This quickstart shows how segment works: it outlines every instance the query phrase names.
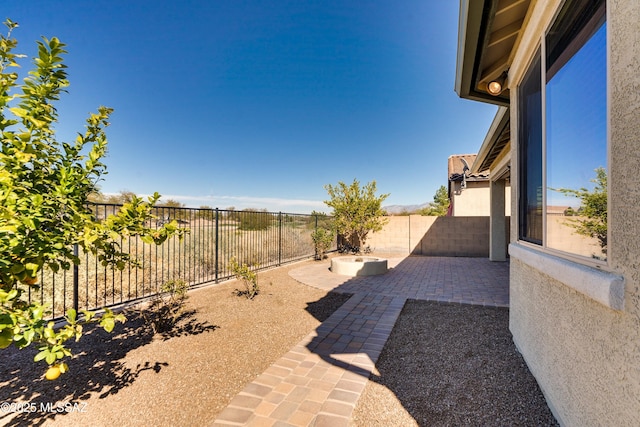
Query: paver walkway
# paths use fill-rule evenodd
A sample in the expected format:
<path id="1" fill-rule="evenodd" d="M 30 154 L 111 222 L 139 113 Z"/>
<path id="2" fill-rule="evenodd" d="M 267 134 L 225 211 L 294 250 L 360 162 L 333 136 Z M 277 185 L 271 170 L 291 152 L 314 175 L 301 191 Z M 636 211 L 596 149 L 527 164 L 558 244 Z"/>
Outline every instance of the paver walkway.
<path id="1" fill-rule="evenodd" d="M 391 258 L 388 262 L 391 271 L 381 276 L 353 277 L 336 275 L 329 271 L 330 262 L 310 263 L 290 271 L 290 276 L 307 285 L 354 295 L 316 329 L 241 391 L 215 421 L 212 426 L 324 426 L 337 427 L 349 425 L 351 415 L 371 373 L 375 371 L 375 364 L 407 299 L 419 299 L 493 306 L 508 306 L 508 263 L 493 262 L 483 258 L 411 257 Z"/>

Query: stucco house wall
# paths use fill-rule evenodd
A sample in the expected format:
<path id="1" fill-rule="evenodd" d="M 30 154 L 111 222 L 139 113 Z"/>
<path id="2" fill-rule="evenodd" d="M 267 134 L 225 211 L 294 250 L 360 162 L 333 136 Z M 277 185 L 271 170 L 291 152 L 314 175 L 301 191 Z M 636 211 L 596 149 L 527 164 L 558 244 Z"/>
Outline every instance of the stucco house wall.
<path id="1" fill-rule="evenodd" d="M 609 135 L 609 234 L 608 265 L 600 268 L 540 250 L 517 241 L 516 205 L 512 207 L 511 226 L 513 239 L 510 248 L 510 328 L 515 342 L 540 385 L 560 424 L 573 426 L 608 425 L 640 425 L 640 209 L 640 189 L 633 178 L 640 165 L 640 3 L 636 0 L 611 0 L 607 2 Z M 521 80 L 531 56 L 538 45 L 542 33 L 563 3 L 557 0 L 535 3 L 519 47 L 514 57 L 509 76 L 514 85 Z M 511 135 L 517 134 L 517 91 L 511 90 Z M 512 200 L 517 200 L 517 161 L 512 161 Z M 517 144 L 512 144 L 512 158 L 517 160 Z"/>
<path id="2" fill-rule="evenodd" d="M 460 182 L 454 182 L 452 190 L 452 216 L 490 216 L 490 181 L 485 180 L 483 181 L 467 181 L 466 188 L 462 191 Z M 505 215 L 510 215 L 510 201 L 511 197 L 510 186 L 505 189 Z"/>
<path id="3" fill-rule="evenodd" d="M 453 188 L 451 200 L 452 206 L 452 216 L 489 216 L 490 212 L 490 202 L 489 181 L 482 181 L 480 182 L 467 182 L 467 188 L 461 189 L 461 183 L 457 182 L 453 183 Z"/>

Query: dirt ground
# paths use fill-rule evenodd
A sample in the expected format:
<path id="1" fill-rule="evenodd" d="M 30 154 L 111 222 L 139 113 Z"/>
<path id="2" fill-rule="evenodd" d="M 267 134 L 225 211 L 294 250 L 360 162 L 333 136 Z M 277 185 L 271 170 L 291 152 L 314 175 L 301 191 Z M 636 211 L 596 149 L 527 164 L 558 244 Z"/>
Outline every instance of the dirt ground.
<path id="1" fill-rule="evenodd" d="M 118 325 L 111 335 L 94 329 L 73 346 L 75 358 L 69 361 L 70 372 L 53 381 L 43 379 L 46 364 L 32 362 L 36 349 L 16 350 L 12 348 L 3 351 L 0 369 L 0 403 L 7 402 L 14 405 L 0 408 L 0 425 L 89 426 L 196 426 L 209 424 L 239 391 L 314 329 L 346 300 L 348 296 L 330 293 L 303 285 L 290 278 L 287 272 L 298 264 L 262 272 L 259 276 L 260 294 L 253 300 L 238 296 L 233 292 L 242 285 L 234 281 L 191 291 L 186 313 L 171 333 L 163 335 L 153 333 L 147 325 L 131 311 L 127 314 L 128 320 L 124 325 Z"/>
<path id="2" fill-rule="evenodd" d="M 232 281 L 191 291 L 186 312 L 171 333 L 157 334 L 131 310 L 127 314 L 129 320 L 110 334 L 94 329 L 73 346 L 75 357 L 69 361 L 70 372 L 53 381 L 43 380 L 46 365 L 32 362 L 35 350 L 5 349 L 0 355 L 0 425 L 91 426 L 205 426 L 210 424 L 236 394 L 314 329 L 348 299 L 348 295 L 329 293 L 298 283 L 287 274 L 301 263 L 259 273 L 260 294 L 252 301 L 235 294 L 241 283 Z M 508 328 L 508 309 L 408 300 L 378 361 L 376 369 L 354 411 L 352 426 L 375 426 L 556 425 L 540 391 L 513 343 Z"/>

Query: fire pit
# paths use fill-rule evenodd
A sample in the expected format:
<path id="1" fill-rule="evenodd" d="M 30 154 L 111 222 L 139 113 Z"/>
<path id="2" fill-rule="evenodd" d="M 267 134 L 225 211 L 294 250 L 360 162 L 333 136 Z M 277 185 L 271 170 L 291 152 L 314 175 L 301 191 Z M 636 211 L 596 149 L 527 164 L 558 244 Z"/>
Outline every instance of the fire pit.
<path id="1" fill-rule="evenodd" d="M 331 271 L 337 274 L 349 276 L 367 276 L 385 274 L 388 270 L 387 259 L 365 256 L 351 256 L 347 257 L 342 257 L 332 258 L 331 263 Z"/>

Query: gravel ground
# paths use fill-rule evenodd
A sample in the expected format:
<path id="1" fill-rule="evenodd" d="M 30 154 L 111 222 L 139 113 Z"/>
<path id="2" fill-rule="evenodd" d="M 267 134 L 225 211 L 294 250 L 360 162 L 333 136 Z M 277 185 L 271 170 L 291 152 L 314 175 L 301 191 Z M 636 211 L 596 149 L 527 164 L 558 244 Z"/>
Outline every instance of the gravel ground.
<path id="1" fill-rule="evenodd" d="M 129 321 L 109 335 L 99 330 L 90 331 L 73 349 L 77 357 L 69 362 L 71 371 L 54 382 L 42 379 L 44 365 L 31 363 L 35 350 L 4 349 L 0 366 L 0 402 L 33 404 L 37 411 L 30 413 L 8 413 L 0 410 L 0 425 L 89 426 L 208 426 L 239 391 L 315 328 L 344 302 L 348 296 L 323 291 L 300 284 L 288 276 L 288 271 L 301 265 L 293 265 L 259 273 L 261 292 L 253 301 L 233 294 L 239 282 L 230 282 L 191 291 L 186 314 L 170 334 L 154 334 L 132 313 L 128 314 Z M 478 425 L 556 425 L 534 380 L 513 345 L 508 328 L 508 309 L 408 301 L 378 362 L 378 371 L 371 379 L 357 405 L 353 419 L 353 426 Z"/>
<path id="2" fill-rule="evenodd" d="M 558 426 L 536 382 L 514 345 L 508 327 L 508 309 L 422 301 L 408 300 L 377 363 L 377 374 L 372 376 L 357 404 L 353 417 L 354 426 Z"/>

